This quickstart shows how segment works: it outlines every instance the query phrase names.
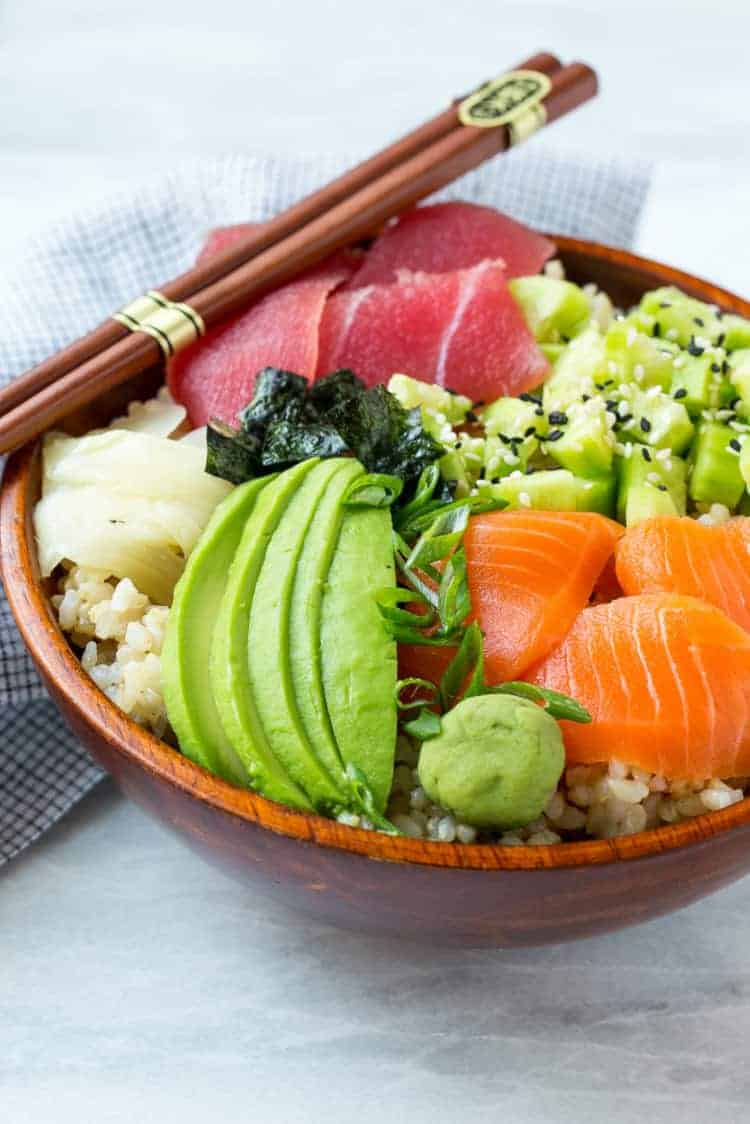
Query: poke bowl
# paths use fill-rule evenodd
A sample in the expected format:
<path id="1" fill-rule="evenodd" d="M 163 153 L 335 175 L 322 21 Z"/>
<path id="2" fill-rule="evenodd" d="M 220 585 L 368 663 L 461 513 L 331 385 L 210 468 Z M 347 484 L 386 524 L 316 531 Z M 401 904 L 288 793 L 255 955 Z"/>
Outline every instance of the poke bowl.
<path id="1" fill-rule="evenodd" d="M 201 551 L 222 583 L 222 597 L 226 600 L 226 584 L 238 567 L 235 541 L 231 557 L 222 558 L 222 539 L 210 536 L 211 521 L 207 513 L 194 548 L 170 609 L 158 584 L 145 595 L 138 583 L 109 572 L 105 561 L 93 580 L 110 586 L 94 609 L 90 632 L 81 629 L 79 592 L 86 578 L 75 572 L 92 564 L 77 562 L 73 548 L 50 547 L 48 534 L 67 486 L 90 487 L 74 474 L 88 469 L 85 457 L 73 464 L 79 450 L 70 443 L 82 436 L 128 432 L 128 419 L 144 418 L 144 407 L 128 410 L 128 402 L 153 399 L 164 381 L 164 371 L 156 368 L 141 380 L 65 420 L 66 435 L 25 447 L 10 458 L 5 474 L 0 505 L 3 576 L 9 603 L 31 654 L 61 712 L 87 749 L 115 779 L 124 792 L 186 840 L 190 847 L 238 879 L 307 914 L 354 929 L 438 944 L 499 947 L 551 943 L 599 933 L 647 920 L 686 905 L 750 871 L 750 801 L 744 797 L 747 782 L 741 769 L 721 765 L 721 776 L 712 776 L 708 765 L 687 783 L 676 770 L 672 777 L 662 775 L 663 756 L 651 768 L 648 748 L 634 761 L 619 749 L 603 761 L 585 739 L 597 736 L 597 711 L 593 722 L 577 721 L 576 706 L 585 715 L 601 703 L 591 694 L 590 680 L 596 680 L 605 696 L 619 683 L 627 696 L 633 674 L 621 652 L 610 650 L 593 672 L 594 656 L 578 680 L 561 672 L 570 665 L 573 640 L 586 647 L 581 621 L 596 622 L 603 637 L 631 628 L 631 619 L 607 615 L 643 605 L 649 610 L 637 636 L 636 650 L 654 642 L 651 621 L 661 621 L 661 597 L 670 613 L 675 605 L 683 615 L 698 614 L 687 644 L 692 654 L 708 632 L 706 663 L 697 674 L 713 699 L 718 689 L 712 676 L 725 676 L 732 700 L 732 720 L 712 712 L 710 726 L 698 707 L 695 720 L 711 744 L 732 725 L 746 720 L 740 711 L 744 630 L 720 612 L 719 639 L 715 638 L 714 606 L 699 600 L 693 591 L 659 587 L 649 567 L 649 584 L 607 592 L 606 582 L 615 581 L 609 561 L 631 535 L 671 519 L 682 527 L 688 516 L 665 506 L 674 500 L 670 457 L 656 457 L 661 450 L 635 434 L 631 442 L 649 470 L 629 483 L 630 519 L 616 511 L 614 494 L 610 514 L 569 504 L 587 519 L 620 526 L 594 566 L 596 571 L 565 627 L 544 652 L 536 647 L 521 670 L 512 661 L 499 672 L 503 638 L 512 629 L 510 608 L 503 615 L 499 648 L 494 647 L 491 610 L 476 610 L 485 639 L 484 668 L 496 687 L 473 692 L 465 685 L 476 678 L 476 662 L 453 666 L 454 687 L 449 705 L 435 703 L 440 692 L 424 695 L 425 685 L 445 677 L 457 650 L 468 649 L 467 627 L 447 646 L 410 644 L 400 654 L 399 704 L 405 709 L 393 713 L 393 723 L 399 722 L 398 742 L 390 757 L 387 792 L 375 798 L 377 764 L 369 765 L 379 737 L 372 710 L 383 710 L 384 687 L 378 684 L 381 667 L 369 665 L 364 689 L 352 679 L 341 689 L 345 702 L 329 723 L 336 745 L 347 747 L 344 759 L 356 764 L 347 773 L 360 804 L 335 806 L 304 799 L 309 789 L 296 777 L 304 797 L 285 799 L 281 787 L 272 787 L 274 764 L 242 782 L 225 763 L 214 767 L 190 746 L 196 723 L 190 691 L 201 694 L 201 679 L 212 680 L 208 666 L 194 666 L 202 641 L 188 612 L 180 608 L 187 598 L 179 591 L 196 584 Z M 730 318 L 737 333 L 750 314 L 750 303 L 702 280 L 629 253 L 590 242 L 552 235 L 555 265 L 539 277 L 575 286 L 586 286 L 592 317 L 597 316 L 596 299 L 605 293 L 611 309 L 643 309 L 643 294 L 660 293 L 666 310 L 665 290 L 678 290 L 686 298 L 716 308 L 719 318 Z M 485 732 L 469 724 L 464 728 L 466 755 L 458 769 L 451 755 L 448 716 L 483 700 L 490 706 L 519 708 L 536 732 L 540 717 L 556 729 L 547 743 L 547 726 L 537 740 L 544 769 L 536 762 L 531 795 L 523 788 L 526 814 L 516 811 L 519 786 L 517 757 L 477 787 L 460 775 L 473 745 L 481 743 Z M 247 628 L 255 628 L 254 650 L 263 651 L 262 669 L 250 686 L 274 720 L 273 747 L 289 736 L 289 710 L 278 713 L 279 683 L 265 673 L 273 658 L 275 639 L 295 612 L 293 604 L 283 619 L 260 612 L 256 623 L 243 592 L 250 580 L 254 590 L 266 588 L 268 603 L 284 602 L 267 594 L 295 546 L 291 538 L 270 566 L 248 560 L 241 579 L 235 576 L 235 615 L 224 613 L 227 637 L 221 663 L 236 675 L 237 649 L 230 648 L 238 611 L 244 612 L 238 643 L 247 646 Z M 500 503 L 477 506 L 469 526 L 511 525 L 530 510 L 551 518 L 558 514 L 556 501 L 537 507 L 535 494 L 528 500 L 529 481 L 535 474 L 566 473 L 563 459 L 552 464 L 552 443 L 563 447 L 572 421 L 555 401 L 546 411 L 545 460 L 535 469 L 518 471 L 525 431 L 508 445 L 514 469 L 495 480 L 505 490 Z M 157 685 L 147 677 L 160 674 L 159 661 L 120 650 L 137 648 L 143 636 L 147 654 L 159 653 L 165 624 L 174 648 L 177 627 L 188 629 L 188 642 L 180 646 L 180 658 L 170 657 L 187 684 L 166 689 L 169 726 L 160 710 Z M 392 477 L 365 464 L 359 499 L 349 480 L 346 492 L 351 511 L 390 520 Z M 297 473 L 309 483 L 324 468 L 334 478 L 336 457 L 350 466 L 353 460 L 336 447 L 319 457 L 291 458 L 261 475 L 260 495 Z M 414 640 L 421 611 L 427 613 L 426 636 L 439 628 L 417 596 L 396 595 L 386 602 L 382 620 L 394 622 L 388 641 Z M 729 440 L 744 444 L 744 422 L 733 408 L 697 402 L 689 423 L 701 432 L 736 422 Z M 688 727 L 693 697 L 680 692 L 680 668 L 676 671 L 667 724 L 683 723 L 685 761 L 693 750 Z M 477 437 L 490 403 L 475 396 L 458 425 L 459 443 L 488 439 L 489 426 Z M 729 503 L 693 504 L 694 523 L 708 532 L 733 520 L 716 513 L 721 506 L 743 514 L 740 497 Z M 207 493 L 206 506 L 226 510 L 252 482 L 248 472 L 242 481 L 216 475 L 211 485 L 226 484 L 226 491 Z M 349 668 L 352 632 L 329 624 L 328 648 L 340 647 L 338 676 L 330 691 L 341 681 L 341 666 Z M 609 425 L 615 456 L 625 460 L 624 438 L 629 419 L 620 402 L 602 407 L 617 416 L 616 426 Z M 703 340 L 699 323 L 683 345 L 674 341 L 674 350 L 697 360 L 718 344 Z M 227 686 L 224 672 L 213 696 L 223 720 L 226 707 L 237 707 L 238 680 Z M 138 663 L 132 706 L 123 701 L 123 675 L 108 670 L 119 664 Z M 561 352 L 582 336 L 577 330 L 544 343 L 554 371 Z M 693 439 L 677 452 L 670 446 L 671 458 L 689 463 L 689 479 L 695 479 L 698 456 Z M 672 746 L 661 716 L 640 740 Z M 355 534 L 344 577 L 367 565 Z M 628 347 L 644 338 L 664 338 L 627 320 Z M 217 427 L 218 437 L 235 457 L 237 434 L 224 424 Z M 475 566 L 471 595 L 484 606 L 470 539 L 466 540 L 470 568 Z M 427 554 L 437 565 L 431 572 L 439 581 L 453 555 Z M 543 399 L 535 392 L 522 392 L 516 399 L 536 412 Z M 680 638 L 669 622 L 658 624 L 670 642 L 670 659 Z M 175 405 L 162 394 L 153 409 L 155 419 Z M 455 481 L 445 502 L 455 511 L 462 494 Z M 669 398 L 672 402 L 700 393 L 693 382 L 684 396 L 670 387 Z M 660 684 L 655 664 L 643 664 L 647 682 Z M 588 451 L 585 436 L 571 444 L 573 458 Z M 239 518 L 246 529 L 256 496 Z M 590 548 L 589 536 L 583 546 L 576 542 L 572 551 L 583 556 Z M 712 362 L 706 365 L 708 383 L 718 385 Z M 309 489 L 298 501 L 300 513 L 311 503 Z M 125 629 L 118 634 L 117 607 L 125 613 Z M 618 321 L 608 322 L 595 329 L 604 337 Z M 636 423 L 643 437 L 649 432 L 640 426 L 647 416 L 645 405 Z M 42 520 L 37 506 L 43 497 L 50 497 Z M 327 570 L 322 583 L 328 596 L 333 581 Z M 261 526 L 252 538 L 269 547 Z M 174 576 L 159 577 L 171 590 L 180 574 Z M 393 384 L 393 392 L 412 393 L 414 387 Z M 309 599 L 305 596 L 297 607 L 303 621 Z M 440 526 L 441 535 L 456 533 L 454 523 Z M 732 761 L 742 761 L 739 733 Z M 558 549 L 553 540 L 544 551 L 553 559 Z M 203 615 L 203 626 L 215 631 L 220 627 Z M 186 440 L 186 447 L 194 448 L 205 436 Z M 380 649 L 368 633 L 370 655 Z M 617 574 L 621 582 L 632 549 Z M 733 374 L 733 388 L 741 392 L 741 379 Z M 601 667 L 615 667 L 610 682 Z M 312 700 L 316 694 L 315 682 L 307 679 Z M 330 479 L 320 485 L 320 496 L 325 496 Z M 669 377 L 682 379 L 681 364 Z M 304 716 L 307 703 L 298 699 L 296 704 Z M 426 524 L 417 522 L 417 542 Z M 396 682 L 396 669 L 389 666 L 388 675 Z M 614 730 L 620 748 L 625 735 Z M 560 553 L 566 530 L 561 524 Z M 669 336 L 666 351 L 672 351 L 673 336 Z M 165 493 L 171 485 L 165 468 Z M 242 726 L 247 714 L 233 718 Z M 607 384 L 601 396 L 614 394 Z M 544 534 L 555 533 L 551 522 Z M 489 605 L 498 603 L 494 590 Z M 246 692 L 248 679 L 239 680 Z M 405 397 L 403 407 L 414 408 Z M 391 588 L 401 589 L 391 577 Z M 130 432 L 142 432 L 137 423 Z M 278 774 L 288 783 L 284 769 Z"/>

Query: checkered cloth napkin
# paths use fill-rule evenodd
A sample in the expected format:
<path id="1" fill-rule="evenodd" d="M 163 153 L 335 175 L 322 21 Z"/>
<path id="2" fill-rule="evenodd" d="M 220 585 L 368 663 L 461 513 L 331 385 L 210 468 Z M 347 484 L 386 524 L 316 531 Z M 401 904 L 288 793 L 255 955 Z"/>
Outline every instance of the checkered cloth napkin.
<path id="1" fill-rule="evenodd" d="M 8 381 L 86 331 L 133 297 L 183 271 L 191 264 L 205 232 L 212 226 L 266 218 L 342 170 L 342 161 L 319 157 L 296 161 L 240 156 L 214 162 L 180 167 L 167 178 L 89 212 L 73 216 L 27 244 L 22 260 L 4 264 L 0 284 L 0 384 Z M 48 698 L 17 633 L 4 596 L 0 594 L 0 865 L 37 839 L 94 786 L 104 774 L 77 744 Z M 459 197 L 496 206 L 539 228 L 624 246 L 632 243 L 648 188 L 649 175 L 646 167 L 563 157 L 538 142 L 531 149 L 515 152 L 474 172 L 442 194 L 447 198 Z"/>

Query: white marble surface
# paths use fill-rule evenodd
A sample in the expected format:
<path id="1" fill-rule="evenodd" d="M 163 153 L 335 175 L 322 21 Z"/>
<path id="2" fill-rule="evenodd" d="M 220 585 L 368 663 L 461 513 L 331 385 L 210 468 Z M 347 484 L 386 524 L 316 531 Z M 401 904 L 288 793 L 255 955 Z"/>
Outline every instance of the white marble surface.
<path id="1" fill-rule="evenodd" d="M 303 921 L 185 857 L 181 845 L 116 795 L 107 783 L 61 826 L 0 876 L 0 1119 L 9 1124 L 243 1121 L 378 1123 L 400 1115 L 417 1124 L 462 1120 L 516 1124 L 629 1124 L 642 1121 L 732 1124 L 746 1115 L 750 1024 L 750 880 L 682 913 L 627 933 L 551 949 L 510 952 L 448 952 L 364 939 Z M 626 6 L 602 0 L 533 0 L 444 9 L 415 0 L 246 2 L 227 0 L 60 4 L 52 0 L 0 4 L 0 268 L 8 268 L 30 234 L 69 209 L 166 169 L 174 159 L 244 149 L 371 148 L 428 113 L 441 99 L 541 45 L 594 61 L 603 73 L 601 102 L 556 128 L 555 144 L 580 149 L 591 145 L 658 161 L 640 248 L 750 292 L 750 170 L 747 50 L 750 16 L 747 0 L 633 0 Z"/>

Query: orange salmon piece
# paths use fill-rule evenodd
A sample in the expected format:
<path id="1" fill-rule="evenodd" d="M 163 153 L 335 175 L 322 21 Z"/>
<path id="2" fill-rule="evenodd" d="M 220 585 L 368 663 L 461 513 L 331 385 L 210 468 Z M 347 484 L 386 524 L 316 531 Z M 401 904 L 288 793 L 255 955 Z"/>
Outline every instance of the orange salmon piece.
<path id="1" fill-rule="evenodd" d="M 562 722 L 568 763 L 606 762 L 613 758 L 668 777 L 700 781 L 713 777 L 725 778 L 750 773 L 750 635 L 716 607 L 692 597 L 666 593 L 631 596 L 583 610 L 563 642 L 527 676 L 530 682 L 571 695 L 592 713 L 591 725 Z"/>
<path id="2" fill-rule="evenodd" d="M 720 609 L 743 628 L 750 630 L 750 518 L 738 517 L 720 525 L 708 526 L 689 518 L 656 517 L 646 520 L 627 530 L 617 547 L 615 572 L 625 594 L 672 592 L 700 598 Z"/>

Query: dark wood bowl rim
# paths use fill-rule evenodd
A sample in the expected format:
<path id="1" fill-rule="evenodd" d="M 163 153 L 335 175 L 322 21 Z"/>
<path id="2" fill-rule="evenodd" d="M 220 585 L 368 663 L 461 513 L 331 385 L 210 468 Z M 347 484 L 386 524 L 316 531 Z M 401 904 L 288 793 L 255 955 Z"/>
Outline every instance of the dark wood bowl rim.
<path id="1" fill-rule="evenodd" d="M 220 811 L 297 840 L 352 852 L 374 860 L 476 870 L 538 870 L 635 860 L 701 842 L 750 823 L 750 797 L 726 809 L 660 828 L 609 840 L 590 840 L 541 846 L 444 843 L 395 837 L 345 826 L 319 816 L 293 811 L 256 794 L 235 787 L 210 774 L 136 724 L 104 697 L 83 669 L 62 635 L 38 580 L 28 534 L 30 481 L 38 446 L 27 446 L 9 458 L 0 496 L 0 536 L 2 540 L 2 569 L 8 600 L 26 644 L 41 670 L 80 721 L 115 751 L 150 773 Z M 628 252 L 592 242 L 552 235 L 563 254 L 583 256 L 620 270 L 657 275 L 661 284 L 674 284 L 730 311 L 750 317 L 750 302 L 694 276 Z"/>

